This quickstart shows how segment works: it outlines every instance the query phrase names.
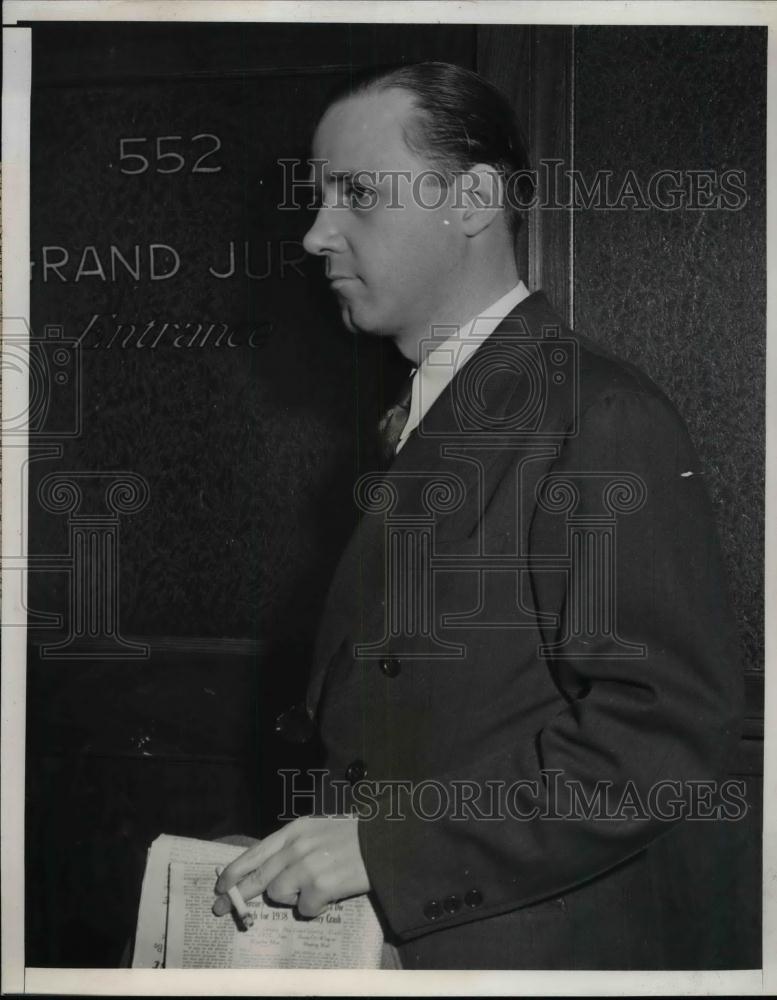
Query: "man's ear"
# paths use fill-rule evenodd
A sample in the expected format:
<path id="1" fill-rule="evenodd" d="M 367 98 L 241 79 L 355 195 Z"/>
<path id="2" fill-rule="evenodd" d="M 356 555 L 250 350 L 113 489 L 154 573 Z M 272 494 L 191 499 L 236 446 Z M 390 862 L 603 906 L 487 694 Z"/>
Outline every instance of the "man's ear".
<path id="1" fill-rule="evenodd" d="M 504 206 L 504 185 L 502 176 L 492 165 L 479 163 L 459 175 L 459 185 L 458 197 L 462 212 L 462 228 L 466 235 L 475 236 L 494 223 L 502 214 Z"/>

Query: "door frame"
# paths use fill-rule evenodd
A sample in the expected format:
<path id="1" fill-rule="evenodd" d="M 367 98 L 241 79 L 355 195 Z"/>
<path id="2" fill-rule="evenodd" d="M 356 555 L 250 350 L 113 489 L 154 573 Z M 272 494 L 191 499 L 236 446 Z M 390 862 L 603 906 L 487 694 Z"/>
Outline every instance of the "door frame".
<path id="1" fill-rule="evenodd" d="M 512 103 L 528 142 L 531 168 L 537 172 L 539 202 L 549 201 L 564 206 L 569 199 L 565 184 L 560 191 L 548 191 L 547 174 L 552 172 L 551 161 L 561 161 L 562 172 L 574 169 L 574 28 L 570 26 L 520 25 L 479 25 L 477 31 L 477 71 L 499 88 Z M 554 208 L 533 207 L 527 214 L 527 223 L 519 234 L 517 249 L 519 272 L 532 292 L 542 288 L 569 326 L 574 326 L 574 304 L 573 209 L 569 206 Z"/>

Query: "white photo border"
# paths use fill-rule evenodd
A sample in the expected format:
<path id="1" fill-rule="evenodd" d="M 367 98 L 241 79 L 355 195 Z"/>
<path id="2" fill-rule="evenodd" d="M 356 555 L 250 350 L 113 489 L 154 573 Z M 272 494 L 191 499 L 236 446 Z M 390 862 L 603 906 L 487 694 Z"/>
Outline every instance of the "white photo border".
<path id="1" fill-rule="evenodd" d="M 769 995 L 777 992 L 777 699 L 771 675 L 777 649 L 777 614 L 766 616 L 766 673 L 763 852 L 763 968 L 758 970 L 674 972 L 639 972 L 260 970 L 132 970 L 24 968 L 24 785 L 26 634 L 23 592 L 25 573 L 14 572 L 3 577 L 1 817 L 2 939 L 2 993 L 138 995 L 417 995 Z M 29 320 L 29 181 L 31 30 L 17 25 L 28 21 L 313 22 L 618 24 L 651 25 L 761 25 L 769 27 L 767 102 L 767 177 L 777 176 L 775 113 L 777 94 L 776 6 L 762 2 L 709 2 L 705 0 L 614 3 L 606 2 L 502 0 L 333 0 L 327 3 L 280 0 L 9 0 L 3 5 L 2 186 L 2 254 L 3 328 L 9 317 Z M 777 366 L 771 320 L 774 316 L 777 263 L 777 199 L 767 197 L 767 285 L 766 528 L 765 606 L 777 603 L 777 538 L 769 529 L 777 495 L 775 440 L 777 436 Z M 27 452 L 3 438 L 2 558 L 25 556 L 17 547 L 26 539 L 26 512 L 22 508 L 20 488 Z M 23 412 L 28 391 L 27 379 L 2 365 L 2 403 L 4 414 Z"/>

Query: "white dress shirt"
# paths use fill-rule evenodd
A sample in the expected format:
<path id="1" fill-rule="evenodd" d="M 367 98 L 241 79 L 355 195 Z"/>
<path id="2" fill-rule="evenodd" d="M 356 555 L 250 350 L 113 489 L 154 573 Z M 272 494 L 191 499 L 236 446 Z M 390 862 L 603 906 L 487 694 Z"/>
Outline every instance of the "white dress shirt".
<path id="1" fill-rule="evenodd" d="M 422 344 L 423 357 L 412 377 L 412 393 L 408 418 L 395 450 L 400 451 L 408 437 L 417 426 L 459 370 L 472 356 L 480 345 L 488 338 L 511 311 L 531 293 L 520 279 L 513 288 L 480 314 L 460 328 L 450 327 L 434 330 L 434 337 Z"/>

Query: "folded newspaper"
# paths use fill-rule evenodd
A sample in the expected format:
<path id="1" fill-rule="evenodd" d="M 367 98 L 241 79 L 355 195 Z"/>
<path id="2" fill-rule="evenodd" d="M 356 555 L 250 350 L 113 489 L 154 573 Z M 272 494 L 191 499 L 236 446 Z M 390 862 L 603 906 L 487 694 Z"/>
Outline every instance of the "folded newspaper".
<path id="1" fill-rule="evenodd" d="M 308 919 L 298 916 L 292 907 L 274 905 L 261 897 L 247 902 L 255 921 L 247 931 L 232 915 L 217 917 L 212 914 L 217 866 L 225 865 L 244 852 L 242 847 L 210 841 L 161 835 L 150 846 L 143 880 L 132 964 L 134 968 L 380 968 L 384 934 L 368 896 L 359 896 L 334 903 L 319 917 Z"/>

